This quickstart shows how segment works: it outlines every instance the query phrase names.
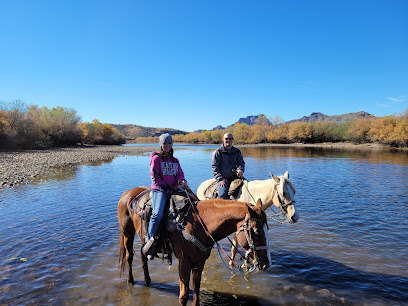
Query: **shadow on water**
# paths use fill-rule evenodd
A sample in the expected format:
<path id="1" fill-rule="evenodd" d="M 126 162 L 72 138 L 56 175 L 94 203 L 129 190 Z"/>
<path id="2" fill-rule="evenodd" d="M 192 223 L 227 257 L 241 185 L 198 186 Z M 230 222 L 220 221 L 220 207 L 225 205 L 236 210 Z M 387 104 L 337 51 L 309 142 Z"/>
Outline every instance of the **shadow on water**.
<path id="1" fill-rule="evenodd" d="M 408 299 L 408 278 L 404 277 L 373 273 L 357 270 L 332 260 L 308 254 L 293 252 L 283 251 L 271 253 L 274 263 L 268 271 L 246 276 L 233 273 L 230 280 L 223 279 L 224 284 L 216 284 L 220 281 L 208 280 L 202 287 L 200 291 L 200 305 L 297 305 L 301 304 L 318 305 L 360 305 L 364 303 L 382 305 L 404 305 Z M 132 285 L 127 286 L 130 293 L 138 287 L 143 287 L 144 303 L 159 292 L 173 296 L 177 301 L 179 293 L 179 285 L 160 282 L 152 282 L 149 286 L 145 286 L 143 281 L 137 281 Z M 252 293 L 238 293 L 230 288 L 228 284 L 236 283 L 241 288 L 240 292 L 245 292 L 243 285 L 251 288 Z M 189 304 L 193 300 L 192 292 L 190 291 Z M 208 265 L 205 272 L 210 273 Z"/>
<path id="2" fill-rule="evenodd" d="M 265 305 L 266 302 L 269 305 L 271 304 L 265 301 L 262 303 L 262 299 L 258 297 L 245 295 L 233 294 L 222 292 L 212 291 L 208 291 L 200 290 L 200 305 Z M 148 287 L 149 288 L 155 289 L 165 293 L 171 294 L 178 298 L 179 294 L 179 286 L 165 283 L 152 282 Z M 144 283 L 145 282 L 137 281 L 132 285 L 137 286 L 145 286 Z M 193 298 L 192 290 L 190 290 L 189 302 L 192 302 Z"/>
<path id="3" fill-rule="evenodd" d="M 350 295 L 355 297 L 357 302 L 364 297 L 365 300 L 375 299 L 405 303 L 408 301 L 408 277 L 388 275 L 357 270 L 332 260 L 308 254 L 292 252 L 271 253 L 275 263 L 273 267 L 266 272 L 269 274 L 277 273 L 286 277 L 293 285 L 306 287 L 311 286 L 318 291 L 323 289 L 338 293 L 338 296 Z"/>

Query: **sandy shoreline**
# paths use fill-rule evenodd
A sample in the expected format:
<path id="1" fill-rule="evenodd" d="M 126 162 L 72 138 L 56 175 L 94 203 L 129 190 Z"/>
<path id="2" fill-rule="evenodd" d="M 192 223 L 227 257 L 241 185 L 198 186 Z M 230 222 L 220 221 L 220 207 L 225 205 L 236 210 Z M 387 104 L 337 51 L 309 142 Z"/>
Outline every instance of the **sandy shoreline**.
<path id="1" fill-rule="evenodd" d="M 110 159 L 123 155 L 143 155 L 159 148 L 148 146 L 84 146 L 86 147 L 64 148 L 41 150 L 7 151 L 0 151 L 0 188 L 11 187 L 23 183 L 29 183 L 30 180 L 42 174 L 47 171 L 51 171 L 59 167 L 96 161 Z M 303 148 L 307 147 L 339 149 L 368 150 L 389 150 L 393 148 L 377 144 L 330 143 L 312 144 L 306 144 L 296 143 L 294 144 L 277 144 L 235 145 L 238 147 L 257 147 L 261 146 L 284 147 L 288 148 L 293 147 Z"/>
<path id="2" fill-rule="evenodd" d="M 102 160 L 112 159 L 118 156 L 125 155 L 140 155 L 151 152 L 155 147 L 129 146 L 85 146 L 87 147 L 63 148 L 40 150 L 8 151 L 0 151 L 0 188 L 11 187 L 23 183 L 29 183 L 31 180 L 47 171 L 51 171 L 59 167 L 72 165 Z"/>

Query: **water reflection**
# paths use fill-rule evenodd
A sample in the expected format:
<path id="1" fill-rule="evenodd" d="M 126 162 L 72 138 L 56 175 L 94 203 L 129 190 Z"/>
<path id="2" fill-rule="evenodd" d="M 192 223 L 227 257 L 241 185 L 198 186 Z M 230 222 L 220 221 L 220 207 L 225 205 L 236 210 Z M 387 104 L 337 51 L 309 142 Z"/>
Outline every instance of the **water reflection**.
<path id="1" fill-rule="evenodd" d="M 102 165 L 111 163 L 115 158 L 109 158 L 107 159 L 97 161 L 93 161 L 81 164 L 74 164 L 63 167 L 62 166 L 54 167 L 50 170 L 30 180 L 30 184 L 42 184 L 47 181 L 53 180 L 58 181 L 63 181 L 72 180 L 76 178 L 78 171 L 81 171 L 83 165 L 91 166 L 93 167 L 97 167 Z"/>
<path id="2" fill-rule="evenodd" d="M 396 152 L 391 149 L 387 150 L 356 150 L 344 149 L 322 148 L 297 148 L 289 147 L 285 148 L 277 147 L 242 147 L 240 149 L 245 159 L 246 158 L 251 158 L 265 160 L 271 159 L 292 158 L 302 159 L 303 158 L 328 158 L 332 159 L 337 158 L 343 158 L 373 163 L 408 164 L 408 151 L 400 151 Z"/>

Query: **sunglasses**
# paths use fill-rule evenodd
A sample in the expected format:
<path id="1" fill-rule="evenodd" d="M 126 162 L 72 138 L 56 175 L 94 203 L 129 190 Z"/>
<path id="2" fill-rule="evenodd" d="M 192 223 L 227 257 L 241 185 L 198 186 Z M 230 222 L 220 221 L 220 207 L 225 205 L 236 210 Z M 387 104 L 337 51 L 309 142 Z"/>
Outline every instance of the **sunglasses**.
<path id="1" fill-rule="evenodd" d="M 233 140 L 233 138 L 225 138 L 225 140 Z"/>

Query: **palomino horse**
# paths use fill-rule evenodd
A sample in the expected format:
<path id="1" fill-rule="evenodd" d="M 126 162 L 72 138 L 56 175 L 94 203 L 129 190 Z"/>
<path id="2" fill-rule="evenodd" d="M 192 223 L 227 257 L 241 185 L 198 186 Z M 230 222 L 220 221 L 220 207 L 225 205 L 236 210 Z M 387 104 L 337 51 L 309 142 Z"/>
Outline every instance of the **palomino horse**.
<path id="1" fill-rule="evenodd" d="M 218 199 L 198 201 L 187 214 L 185 221 L 179 229 L 168 233 L 175 255 L 179 261 L 179 269 L 180 288 L 179 301 L 181 305 L 186 305 L 189 297 L 189 290 L 190 274 L 192 274 L 194 296 L 192 305 L 199 305 L 199 292 L 202 273 L 205 263 L 215 242 L 220 240 L 233 233 L 238 231 L 237 238 L 238 243 L 246 252 L 247 259 L 251 259 L 259 270 L 265 270 L 270 266 L 267 236 L 267 222 L 265 213 L 261 209 L 262 204 L 260 199 L 254 207 L 242 202 Z M 118 205 L 118 218 L 120 230 L 120 245 L 119 262 L 121 274 L 123 273 L 127 261 L 129 270 L 128 283 L 134 283 L 132 272 L 133 250 L 133 242 L 136 233 L 143 242 L 145 242 L 142 233 L 142 222 L 140 217 L 129 208 L 129 203 L 147 187 L 136 187 L 125 192 L 120 199 Z M 151 281 L 149 274 L 147 258 L 140 249 L 145 284 L 149 285 Z M 195 239 L 185 239 L 186 235 Z M 199 240 L 199 245 L 192 240 Z"/>
<path id="2" fill-rule="evenodd" d="M 264 211 L 272 205 L 276 206 L 284 216 L 287 223 L 296 223 L 299 217 L 299 215 L 294 205 L 295 201 L 294 197 L 295 193 L 295 189 L 289 179 L 289 173 L 287 170 L 283 176 L 277 176 L 270 174 L 272 179 L 245 182 L 238 193 L 237 200 L 242 202 L 253 203 L 256 199 L 261 199 L 262 203 L 262 210 Z M 205 196 L 205 192 L 211 185 L 215 183 L 215 179 L 209 179 L 198 186 L 197 197 L 201 200 L 209 199 Z M 235 247 L 236 243 L 236 238 L 234 233 L 233 239 L 232 256 L 233 260 L 237 251 Z"/>

